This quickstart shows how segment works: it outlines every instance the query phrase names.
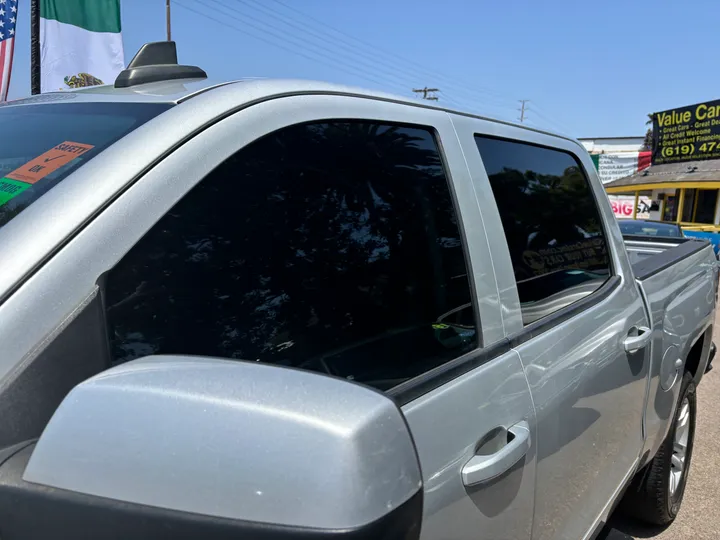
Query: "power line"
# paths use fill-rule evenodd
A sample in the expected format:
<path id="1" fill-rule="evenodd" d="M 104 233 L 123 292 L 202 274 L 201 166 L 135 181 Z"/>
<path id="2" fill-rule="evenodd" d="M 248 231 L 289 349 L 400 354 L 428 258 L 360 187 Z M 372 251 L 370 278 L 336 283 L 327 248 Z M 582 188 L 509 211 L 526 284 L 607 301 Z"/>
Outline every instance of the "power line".
<path id="1" fill-rule="evenodd" d="M 294 45 L 308 48 L 310 52 L 336 64 L 330 67 L 337 68 L 383 86 L 388 84 L 387 79 L 378 80 L 376 72 L 369 75 L 367 71 L 354 65 L 352 67 L 340 61 L 327 52 L 326 48 L 301 38 L 295 37 L 281 31 L 275 32 L 271 30 L 279 30 L 266 22 L 243 13 L 236 9 L 229 7 L 217 0 L 206 0 L 214 3 L 226 10 L 233 12 L 239 15 L 243 18 L 228 13 L 216 8 L 215 11 L 236 21 L 241 24 L 262 32 L 264 36 L 272 36 Z M 246 19 L 255 20 L 266 28 L 264 28 L 250 22 Z M 390 83 L 391 86 L 398 83 Z"/>
<path id="2" fill-rule="evenodd" d="M 209 0 L 221 5 L 226 10 L 238 15 L 237 20 L 254 27 L 248 20 L 280 33 L 283 39 L 293 39 L 311 48 L 320 49 L 322 55 L 335 61 L 338 56 L 337 51 L 339 44 L 328 39 L 324 36 L 315 32 L 311 32 L 306 28 L 275 15 L 270 15 L 273 22 L 280 22 L 285 25 L 300 30 L 304 35 L 287 34 L 287 30 L 283 29 L 272 23 L 246 12 L 229 6 L 216 0 Z M 415 76 L 406 79 L 399 74 L 399 69 L 384 69 L 378 66 L 376 62 L 368 62 L 355 50 L 349 49 L 350 53 L 355 55 L 351 61 L 354 68 L 369 68 L 377 78 L 383 72 L 387 81 L 388 76 L 398 82 L 392 83 L 399 86 L 407 86 L 411 80 L 416 80 Z M 258 9 L 244 0 L 235 0 L 235 2 Z M 308 34 L 320 40 L 320 44 L 311 41 L 307 38 Z M 328 55 L 329 51 L 333 51 L 335 55 Z M 261 31 L 268 32 L 265 28 Z M 267 10 L 262 13 L 267 14 Z"/>
<path id="3" fill-rule="evenodd" d="M 424 68 L 416 69 L 398 65 L 396 60 L 387 60 L 345 40 L 340 40 L 323 30 L 317 30 L 289 15 L 256 0 L 235 0 L 235 2 L 255 9 L 262 16 L 271 17 L 274 24 L 215 0 L 210 0 L 226 11 L 216 8 L 213 13 L 237 21 L 243 28 L 179 3 L 182 8 L 258 40 L 283 50 L 373 83 L 381 89 L 390 88 L 401 94 L 411 80 L 417 80 L 419 72 L 434 73 Z M 460 101 L 443 92 L 443 99 L 461 109 L 472 110 L 488 116 L 487 108 L 507 111 L 513 101 L 506 96 L 491 100 L 481 94 L 494 94 L 481 88 L 465 89 L 454 81 L 448 85 L 457 98 L 464 97 Z M 392 56 L 410 64 L 420 65 L 398 55 L 387 52 L 330 26 L 278 0 L 272 1 L 337 34 L 380 52 L 385 56 Z M 289 33 L 286 28 L 280 28 L 277 23 L 303 32 L 300 36 Z M 525 121 L 525 113 L 521 111 L 522 121 Z M 440 75 L 441 79 L 452 81 L 446 77 Z M 259 33 L 254 33 L 246 28 L 254 29 Z M 320 42 L 308 41 L 308 37 Z M 507 116 L 505 112 L 497 116 Z"/>
<path id="4" fill-rule="evenodd" d="M 344 72 L 371 82 L 382 87 L 387 86 L 387 82 L 381 82 L 372 77 L 363 74 L 358 70 L 353 70 L 342 65 L 332 64 L 327 63 L 327 61 L 311 56 L 306 52 L 293 48 L 288 47 L 268 39 L 264 35 L 266 32 L 259 28 L 263 35 L 257 35 L 242 29 L 228 22 L 209 15 L 205 12 L 197 10 L 184 4 L 178 0 L 175 0 L 175 4 L 192 13 L 213 21 L 219 24 L 275 47 L 310 60 Z M 331 62 L 336 62 L 332 57 Z M 251 25 L 250 26 L 257 29 L 258 28 Z M 228 15 L 226 12 L 222 15 Z M 314 51 L 311 52 L 318 54 Z"/>
<path id="5" fill-rule="evenodd" d="M 456 108 L 461 110 L 464 109 L 468 111 L 469 113 L 469 108 L 465 105 L 456 100 L 449 95 L 447 93 L 443 92 L 443 100 L 447 102 Z"/>
<path id="6" fill-rule="evenodd" d="M 493 104 L 504 107 L 512 107 L 515 101 L 507 96 L 476 85 L 461 84 L 443 75 L 438 74 L 413 61 L 394 53 L 389 52 L 335 28 L 279 0 L 273 0 L 278 4 L 310 21 L 314 22 L 317 26 L 321 26 L 330 30 L 334 33 L 352 40 L 356 44 L 351 44 L 346 40 L 341 40 L 348 44 L 356 53 L 363 50 L 358 48 L 357 43 L 377 51 L 383 56 L 398 58 L 403 64 L 403 68 L 406 73 L 414 68 L 407 67 L 408 63 L 419 67 L 413 71 L 413 79 L 421 78 L 442 79 L 445 86 L 453 88 L 457 94 L 463 93 L 474 102 L 480 94 L 485 94 L 480 100 L 483 104 L 488 102 L 488 96 L 492 96 Z M 381 61 L 381 57 L 376 53 L 367 52 L 374 61 Z M 385 61 L 385 65 L 390 65 L 393 70 L 399 69 Z M 249 0 L 257 3 L 261 0 Z M 396 65 L 397 61 L 389 60 Z M 419 77 L 416 73 L 423 73 Z"/>
<path id="7" fill-rule="evenodd" d="M 429 70 L 423 65 L 395 53 L 389 52 L 340 30 L 297 9 L 280 0 L 272 0 L 277 4 L 284 6 L 285 8 L 298 14 L 307 19 L 336 33 L 381 53 L 386 56 L 391 56 L 397 58 L 406 64 L 414 65 L 419 71 L 424 72 L 426 77 L 433 79 L 446 81 L 445 86 L 463 86 L 470 92 L 474 94 L 483 93 L 496 97 L 506 102 L 515 102 L 506 95 L 497 92 L 485 87 L 480 87 L 473 83 L 465 82 L 461 85 L 452 79 L 440 73 Z"/>
<path id="8" fill-rule="evenodd" d="M 362 64 L 370 67 L 375 70 L 384 72 L 399 80 L 398 73 L 406 74 L 405 82 L 417 79 L 417 74 L 397 66 L 377 60 L 377 55 L 371 55 L 356 46 L 347 44 L 346 42 L 336 40 L 329 38 L 327 33 L 324 34 L 299 23 L 295 22 L 280 11 L 261 3 L 244 0 L 235 0 L 235 2 L 248 6 L 269 16 L 275 21 L 279 22 L 289 27 L 294 28 L 305 34 L 312 36 L 324 43 L 328 44 L 336 50 L 338 48 L 348 52 L 346 54 L 353 55 L 363 59 L 368 59 L 373 63 L 369 63 L 364 60 L 359 60 Z M 387 69 L 379 69 L 378 65 L 387 67 Z M 264 21 L 261 22 L 264 24 L 276 28 Z M 242 12 L 234 10 L 237 14 Z M 244 16 L 252 17 L 246 14 Z"/>
<path id="9" fill-rule="evenodd" d="M 372 60 L 372 69 L 379 69 L 378 65 L 385 66 L 384 72 L 396 78 L 398 74 L 405 74 L 406 80 L 414 80 L 427 78 L 436 79 L 436 75 L 422 67 L 418 70 L 406 65 L 413 62 L 392 53 L 387 52 L 341 31 L 282 2 L 276 0 L 276 3 L 295 13 L 315 23 L 315 25 L 330 29 L 336 36 L 324 30 L 316 30 L 306 23 L 301 22 L 284 12 L 269 6 L 260 0 L 234 0 L 247 6 L 249 2 L 255 5 L 255 9 L 260 10 L 272 17 L 276 21 L 298 29 L 303 32 L 316 36 L 320 39 L 331 44 L 334 49 L 341 48 L 351 54 Z M 473 101 L 477 100 L 481 93 L 492 94 L 479 88 L 465 90 L 459 85 L 444 77 L 440 76 L 448 81 L 444 85 L 468 96 Z M 492 104 L 498 107 L 509 107 L 514 101 L 504 95 L 500 97 L 492 97 Z M 488 97 L 482 96 L 479 100 L 485 104 L 489 101 Z M 383 57 L 393 56 L 400 59 L 401 63 L 396 60 L 383 58 Z M 380 52 L 381 54 L 374 53 L 365 49 L 368 47 Z M 348 37 L 352 42 L 342 38 L 338 39 L 336 35 Z M 358 48 L 358 43 L 364 46 Z"/>
<path id="10" fill-rule="evenodd" d="M 569 127 L 558 120 L 550 118 L 548 115 L 544 114 L 538 103 L 534 101 L 534 106 L 533 110 L 534 114 L 542 120 L 545 124 L 550 126 L 554 130 L 568 134 L 572 134 L 574 130 Z M 532 124 L 538 125 L 537 121 Z"/>
<path id="11" fill-rule="evenodd" d="M 263 14 L 271 17 L 273 22 L 286 25 L 329 45 L 336 54 L 342 49 L 345 53 L 339 53 L 352 56 L 352 63 L 360 64 L 378 72 L 384 73 L 395 80 L 402 81 L 402 85 L 407 85 L 410 81 L 426 77 L 415 70 L 399 64 L 395 61 L 389 61 L 385 60 L 377 54 L 366 51 L 363 47 L 358 47 L 357 43 L 366 43 L 332 27 L 281 2 L 277 3 L 296 13 L 297 13 L 321 26 L 326 27 L 338 34 L 346 36 L 355 41 L 355 45 L 347 40 L 338 39 L 327 32 L 322 30 L 316 30 L 281 11 L 256 0 L 233 0 L 237 3 L 251 7 Z M 224 6 L 238 15 L 249 18 L 281 32 L 287 32 L 270 23 L 236 9 Z M 471 101 L 479 100 L 482 104 L 487 104 L 490 100 L 486 97 L 480 97 L 476 91 L 466 91 L 460 90 L 456 93 L 464 93 L 470 96 Z M 502 101 L 494 97 L 489 104 L 499 107 L 509 107 L 513 100 L 504 97 Z M 304 41 L 318 47 L 316 43 Z M 374 46 L 368 45 L 377 50 L 381 50 Z M 456 84 L 450 86 L 458 88 Z"/>
<path id="12" fill-rule="evenodd" d="M 402 86 L 375 72 L 370 73 L 357 64 L 354 60 L 348 61 L 339 60 L 328 53 L 328 49 L 319 45 L 295 36 L 290 36 L 265 21 L 260 21 L 264 28 L 238 16 L 242 15 L 247 16 L 236 9 L 230 8 L 216 0 L 210 0 L 226 11 L 216 8 L 213 13 L 224 16 L 222 20 L 195 9 L 176 0 L 177 4 L 184 9 L 251 37 L 292 53 L 371 82 L 381 88 L 392 88 L 399 94 L 405 93 L 401 88 L 406 87 L 407 80 Z M 240 28 L 236 25 L 229 22 L 230 19 L 236 21 L 244 27 L 257 30 L 260 34 Z M 283 44 L 295 45 L 292 49 Z M 284 43 L 269 38 L 276 37 Z"/>
<path id="13" fill-rule="evenodd" d="M 269 32 L 255 25 L 224 11 L 217 9 L 213 12 L 226 16 L 231 20 L 235 20 L 243 25 L 262 32 L 261 35 L 242 29 L 226 20 L 222 20 L 195 9 L 177 0 L 176 4 L 188 11 L 241 33 L 247 36 L 256 39 L 285 51 L 295 54 L 307 59 L 330 67 L 375 83 L 381 88 L 389 86 L 398 89 L 398 93 L 404 93 L 395 83 L 389 82 L 383 78 L 379 80 L 376 73 L 369 77 L 366 71 L 359 68 L 350 68 L 347 63 L 341 63 L 331 56 L 318 52 L 311 48 L 290 48 L 274 40 L 268 39 L 268 36 L 277 36 L 277 34 Z M 323 56 L 320 59 L 309 54 Z M 240 14 L 236 9 L 231 11 Z"/>

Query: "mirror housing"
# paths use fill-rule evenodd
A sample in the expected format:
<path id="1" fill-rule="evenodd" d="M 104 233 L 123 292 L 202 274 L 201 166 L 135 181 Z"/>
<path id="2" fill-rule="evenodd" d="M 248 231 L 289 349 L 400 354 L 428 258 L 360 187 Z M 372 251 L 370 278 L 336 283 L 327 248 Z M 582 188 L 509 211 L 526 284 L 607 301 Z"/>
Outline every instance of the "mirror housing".
<path id="1" fill-rule="evenodd" d="M 37 443 L 28 445 L 0 463 L 0 527 L 4 540 L 48 538 L 61 531 L 63 537 L 90 537 L 100 539 L 216 538 L 291 539 L 333 538 L 418 539 L 422 516 L 422 478 L 416 450 L 402 411 L 390 398 L 367 387 L 320 374 L 258 363 L 191 357 L 156 356 L 133 361 L 104 372 L 76 386 L 58 408 Z"/>

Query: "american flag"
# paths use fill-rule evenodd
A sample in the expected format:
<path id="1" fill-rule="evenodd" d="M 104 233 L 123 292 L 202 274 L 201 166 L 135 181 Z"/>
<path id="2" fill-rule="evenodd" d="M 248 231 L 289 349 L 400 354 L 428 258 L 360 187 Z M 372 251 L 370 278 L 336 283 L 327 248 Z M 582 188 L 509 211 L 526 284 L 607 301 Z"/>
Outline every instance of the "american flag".
<path id="1" fill-rule="evenodd" d="M 0 80 L 0 102 L 6 101 L 10 83 L 12 67 L 17 14 L 17 0 L 0 0 L 0 68 L 2 76 Z"/>

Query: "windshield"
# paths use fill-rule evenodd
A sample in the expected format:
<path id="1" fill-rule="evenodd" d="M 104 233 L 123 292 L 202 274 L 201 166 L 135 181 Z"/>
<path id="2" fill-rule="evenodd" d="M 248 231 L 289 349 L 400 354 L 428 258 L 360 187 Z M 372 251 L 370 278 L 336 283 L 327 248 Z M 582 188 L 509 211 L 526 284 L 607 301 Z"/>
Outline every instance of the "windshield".
<path id="1" fill-rule="evenodd" d="M 674 224 L 629 220 L 620 220 L 619 222 L 622 233 L 626 234 L 667 237 L 681 237 L 682 233 L 680 228 Z"/>
<path id="2" fill-rule="evenodd" d="M 0 148 L 0 228 L 75 170 L 110 145 L 128 133 L 172 106 L 171 104 L 135 103 L 64 103 L 31 105 L 16 107 L 0 107 L 0 123 L 6 127 L 6 136 Z"/>

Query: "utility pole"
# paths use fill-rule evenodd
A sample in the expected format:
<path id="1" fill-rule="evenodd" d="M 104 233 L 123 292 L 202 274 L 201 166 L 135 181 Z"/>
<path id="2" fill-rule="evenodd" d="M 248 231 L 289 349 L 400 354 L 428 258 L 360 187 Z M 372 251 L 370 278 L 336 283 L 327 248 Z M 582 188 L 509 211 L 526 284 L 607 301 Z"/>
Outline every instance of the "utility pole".
<path id="1" fill-rule="evenodd" d="M 521 108 L 517 110 L 521 111 L 520 112 L 520 117 L 519 119 L 521 123 L 524 122 L 525 116 L 526 111 L 528 110 L 526 106 L 526 104 L 531 100 L 523 99 L 525 100 L 519 100 L 520 104 L 521 102 Z"/>
<path id="2" fill-rule="evenodd" d="M 166 25 L 167 37 L 167 41 L 171 41 L 171 11 L 170 0 L 166 0 Z"/>
<path id="3" fill-rule="evenodd" d="M 422 93 L 422 99 L 429 100 L 438 101 L 439 99 L 438 97 L 433 95 L 428 95 L 430 94 L 441 91 L 437 88 L 430 88 L 426 87 L 419 89 L 413 89 L 412 91 L 418 94 Z"/>
<path id="4" fill-rule="evenodd" d="M 31 85 L 31 95 L 40 94 L 41 90 L 40 30 L 40 0 L 31 0 L 30 5 L 31 10 L 30 15 L 31 37 L 30 35 L 31 55 L 31 67 L 30 71 Z"/>

